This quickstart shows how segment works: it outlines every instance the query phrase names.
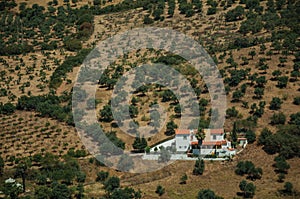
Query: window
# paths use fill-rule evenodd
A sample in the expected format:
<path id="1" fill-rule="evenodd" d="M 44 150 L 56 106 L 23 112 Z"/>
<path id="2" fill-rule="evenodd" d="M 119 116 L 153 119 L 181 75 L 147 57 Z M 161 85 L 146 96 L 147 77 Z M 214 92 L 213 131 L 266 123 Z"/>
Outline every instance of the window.
<path id="1" fill-rule="evenodd" d="M 179 150 L 180 149 L 183 147 L 179 146 Z"/>
<path id="2" fill-rule="evenodd" d="M 187 136 L 184 136 L 183 139 L 186 140 L 187 140 Z"/>
<path id="3" fill-rule="evenodd" d="M 213 140 L 216 140 L 216 135 L 213 135 Z"/>
<path id="4" fill-rule="evenodd" d="M 188 146 L 184 146 L 185 150 L 187 147 Z"/>

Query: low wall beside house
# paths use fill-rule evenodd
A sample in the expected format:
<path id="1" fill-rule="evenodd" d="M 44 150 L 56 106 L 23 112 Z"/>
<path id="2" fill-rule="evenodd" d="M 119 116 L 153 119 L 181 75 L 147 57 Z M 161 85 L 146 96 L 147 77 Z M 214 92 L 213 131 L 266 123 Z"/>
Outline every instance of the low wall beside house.
<path id="1" fill-rule="evenodd" d="M 175 138 L 174 138 L 170 140 L 168 140 L 155 146 L 150 149 L 150 152 L 156 152 L 154 150 L 156 146 L 159 152 L 159 148 L 162 146 L 165 148 L 169 147 L 167 146 L 171 147 L 174 142 L 175 145 Z"/>

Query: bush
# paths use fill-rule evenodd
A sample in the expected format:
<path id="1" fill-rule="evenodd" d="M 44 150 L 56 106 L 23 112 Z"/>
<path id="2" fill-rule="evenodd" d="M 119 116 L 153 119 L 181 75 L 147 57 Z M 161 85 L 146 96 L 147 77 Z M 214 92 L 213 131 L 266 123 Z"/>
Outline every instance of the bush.
<path id="1" fill-rule="evenodd" d="M 109 173 L 105 171 L 101 171 L 97 173 L 97 176 L 96 181 L 99 182 L 105 182 L 106 178 L 107 179 L 109 175 Z"/>
<path id="2" fill-rule="evenodd" d="M 260 145 L 264 145 L 266 143 L 266 139 L 271 135 L 272 135 L 272 133 L 269 129 L 265 128 L 264 128 L 261 133 L 258 140 L 258 144 Z"/>
<path id="3" fill-rule="evenodd" d="M 277 172 L 286 174 L 288 169 L 290 168 L 290 165 L 287 163 L 285 158 L 280 156 L 278 156 L 274 158 L 275 162 L 274 166 L 276 169 L 275 171 Z"/>
<path id="4" fill-rule="evenodd" d="M 284 186 L 284 188 L 283 193 L 287 195 L 292 195 L 294 191 L 293 188 L 293 184 L 290 182 L 286 182 Z"/>
<path id="5" fill-rule="evenodd" d="M 267 137 L 263 148 L 268 154 L 272 154 L 279 153 L 279 155 L 288 159 L 288 158 L 299 157 L 300 148 L 299 146 L 300 136 L 299 138 L 300 133 L 300 129 L 299 126 L 293 125 L 284 125 L 279 128 L 278 132 Z"/>
<path id="6" fill-rule="evenodd" d="M 120 179 L 117 177 L 113 176 L 109 178 L 104 182 L 104 189 L 110 193 L 111 193 L 116 189 L 120 187 Z"/>
<path id="7" fill-rule="evenodd" d="M 246 177 L 252 180 L 259 179 L 260 179 L 262 175 L 262 169 L 258 167 L 256 168 L 254 164 L 250 161 L 239 161 L 236 167 L 235 173 L 239 175 L 243 175 L 247 174 L 248 176 Z"/>
<path id="8" fill-rule="evenodd" d="M 222 197 L 216 195 L 212 190 L 208 189 L 203 189 L 198 192 L 198 196 L 197 199 L 222 199 Z"/>
<path id="9" fill-rule="evenodd" d="M 254 184 L 250 182 L 251 183 L 246 183 L 248 182 L 244 180 L 240 182 L 239 187 L 240 189 L 243 193 L 244 198 L 252 198 L 255 194 L 255 192 L 256 188 Z"/>
<path id="10" fill-rule="evenodd" d="M 4 114 L 9 115 L 15 112 L 16 108 L 12 103 L 8 102 L 9 103 L 5 103 L 4 106 L 1 102 L 0 105 L 0 114 Z"/>
<path id="11" fill-rule="evenodd" d="M 281 108 L 281 104 L 283 103 L 281 99 L 277 97 L 273 97 L 271 103 L 270 101 L 270 105 L 269 109 L 272 110 L 279 110 Z"/>
<path id="12" fill-rule="evenodd" d="M 288 77 L 286 76 L 282 76 L 277 78 L 278 81 L 276 86 L 279 88 L 285 88 L 287 85 L 288 81 Z"/>
<path id="13" fill-rule="evenodd" d="M 203 159 L 200 160 L 199 158 L 197 161 L 196 159 L 195 165 L 193 170 L 193 174 L 196 175 L 202 175 L 205 169 L 205 164 Z"/>
<path id="14" fill-rule="evenodd" d="M 292 124 L 299 126 L 297 127 L 300 128 L 300 112 L 296 112 L 298 113 L 292 114 L 290 115 L 290 119 L 289 123 Z"/>
<path id="15" fill-rule="evenodd" d="M 281 112 L 280 113 L 276 114 L 278 113 L 274 113 L 270 119 L 271 119 L 271 124 L 273 125 L 284 124 L 286 120 L 286 116 Z"/>
<path id="16" fill-rule="evenodd" d="M 82 49 L 82 45 L 80 40 L 76 39 L 69 39 L 65 41 L 65 46 L 67 50 L 72 51 L 77 51 Z"/>
<path id="17" fill-rule="evenodd" d="M 185 173 L 180 179 L 180 184 L 186 184 L 186 182 L 188 178 L 188 177 Z"/>
<path id="18" fill-rule="evenodd" d="M 251 144 L 252 143 L 256 140 L 256 136 L 255 132 L 251 131 L 253 130 L 248 130 L 246 133 L 245 137 L 247 138 L 249 144 L 250 143 Z"/>
<path id="19" fill-rule="evenodd" d="M 144 21 L 143 19 L 144 24 L 150 24 L 154 23 L 154 20 L 151 18 L 149 17 L 151 16 L 147 15 L 144 17 Z"/>
<path id="20" fill-rule="evenodd" d="M 207 15 L 211 15 L 216 14 L 217 8 L 215 7 L 209 7 L 207 13 Z"/>
<path id="21" fill-rule="evenodd" d="M 241 6 L 237 6 L 237 7 L 229 11 L 225 14 L 225 20 L 228 22 L 234 21 L 242 19 L 242 17 L 244 14 L 244 8 Z"/>
<path id="22" fill-rule="evenodd" d="M 295 97 L 293 103 L 293 104 L 298 105 L 300 105 L 300 97 Z"/>
<path id="23" fill-rule="evenodd" d="M 233 117 L 237 117 L 239 112 L 238 113 L 238 109 L 237 111 L 235 107 L 233 107 L 226 110 L 226 117 L 230 118 Z"/>
<path id="24" fill-rule="evenodd" d="M 158 185 L 155 192 L 156 193 L 160 196 L 161 196 L 165 193 L 165 189 L 160 185 Z"/>

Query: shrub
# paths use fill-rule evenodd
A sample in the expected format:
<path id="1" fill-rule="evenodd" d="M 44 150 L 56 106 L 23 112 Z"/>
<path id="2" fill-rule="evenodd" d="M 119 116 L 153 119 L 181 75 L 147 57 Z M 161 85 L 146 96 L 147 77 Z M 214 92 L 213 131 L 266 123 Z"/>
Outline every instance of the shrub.
<path id="1" fill-rule="evenodd" d="M 67 50 L 72 51 L 77 51 L 82 49 L 82 45 L 80 40 L 76 39 L 69 39 L 65 41 L 65 46 Z"/>
<path id="2" fill-rule="evenodd" d="M 244 198 L 252 198 L 255 194 L 255 192 L 256 188 L 254 184 L 250 182 L 251 183 L 246 183 L 248 182 L 244 180 L 240 182 L 239 187 L 240 189 L 243 193 Z"/>
<path id="3" fill-rule="evenodd" d="M 104 182 L 104 189 L 110 193 L 111 193 L 116 189 L 120 187 L 120 179 L 117 177 L 113 176 L 109 178 Z"/>
<path id="4" fill-rule="evenodd" d="M 280 113 L 276 114 L 278 113 L 274 113 L 270 119 L 271 119 L 271 124 L 274 125 L 280 124 L 284 124 L 286 120 L 286 116 L 281 112 Z"/>
<path id="5" fill-rule="evenodd" d="M 160 196 L 161 196 L 165 193 L 165 189 L 160 185 L 158 185 L 155 192 L 156 193 Z"/>
<path id="6" fill-rule="evenodd" d="M 251 144 L 252 143 L 256 140 L 256 136 L 255 132 L 251 131 L 253 130 L 248 130 L 246 133 L 245 137 L 247 138 L 249 144 L 250 143 Z"/>
<path id="7" fill-rule="evenodd" d="M 261 133 L 258 139 L 258 144 L 260 145 L 264 145 L 266 143 L 266 139 L 271 135 L 272 135 L 272 133 L 269 129 L 265 128 L 264 128 Z"/>
<path id="8" fill-rule="evenodd" d="M 269 109 L 272 110 L 279 110 L 281 108 L 282 100 L 281 99 L 277 97 L 273 97 L 271 103 L 270 101 L 270 105 Z"/>
<path id="9" fill-rule="evenodd" d="M 222 199 L 222 197 L 216 195 L 212 190 L 208 189 L 203 189 L 198 192 L 198 196 L 197 199 Z"/>
<path id="10" fill-rule="evenodd" d="M 250 161 L 239 161 L 236 167 L 235 173 L 239 175 L 243 175 L 247 174 L 248 176 L 246 177 L 252 180 L 259 179 L 260 179 L 262 175 L 262 169 L 258 167 L 256 168 L 254 164 Z"/>
<path id="11" fill-rule="evenodd" d="M 278 156 L 274 158 L 275 162 L 274 167 L 276 168 L 276 172 L 283 173 L 287 173 L 287 171 L 290 167 L 291 166 L 287 163 L 285 158 L 280 156 Z"/>
<path id="12" fill-rule="evenodd" d="M 286 182 L 284 186 L 284 188 L 283 193 L 287 195 L 292 195 L 294 191 L 293 188 L 293 184 L 290 182 Z"/>
<path id="13" fill-rule="evenodd" d="M 205 169 L 205 164 L 203 159 L 198 159 L 197 161 L 196 159 L 195 165 L 193 170 L 193 174 L 196 175 L 202 175 Z"/>
<path id="14" fill-rule="evenodd" d="M 101 171 L 97 173 L 97 176 L 96 181 L 99 182 L 103 182 L 108 178 L 109 174 L 109 173 L 105 171 Z"/>
<path id="15" fill-rule="evenodd" d="M 293 101 L 293 104 L 298 105 L 300 105 L 300 97 L 295 97 Z"/>

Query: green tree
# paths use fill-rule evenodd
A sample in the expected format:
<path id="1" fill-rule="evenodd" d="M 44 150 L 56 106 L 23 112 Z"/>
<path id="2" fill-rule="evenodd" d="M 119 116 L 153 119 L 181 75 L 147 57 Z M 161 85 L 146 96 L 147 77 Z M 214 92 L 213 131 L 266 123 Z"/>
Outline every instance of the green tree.
<path id="1" fill-rule="evenodd" d="M 251 50 L 248 54 L 249 56 L 250 54 L 252 61 L 255 55 L 256 55 L 256 51 L 254 50 Z"/>
<path id="2" fill-rule="evenodd" d="M 298 105 L 300 105 L 300 97 L 295 97 L 293 101 L 293 104 Z"/>
<path id="3" fill-rule="evenodd" d="M 281 112 L 279 113 L 275 113 L 271 116 L 270 120 L 271 118 L 271 123 L 272 125 L 285 124 L 286 118 L 285 114 Z"/>
<path id="4" fill-rule="evenodd" d="M 278 81 L 276 86 L 279 88 L 285 88 L 287 86 L 288 80 L 289 78 L 286 76 L 280 76 L 282 77 L 278 77 L 277 80 Z"/>
<path id="5" fill-rule="evenodd" d="M 69 39 L 65 41 L 65 46 L 67 50 L 72 51 L 78 51 L 82 49 L 82 45 L 80 40 L 78 39 Z"/>
<path id="6" fill-rule="evenodd" d="M 80 183 L 76 188 L 76 194 L 75 195 L 77 199 L 81 199 L 84 198 L 84 187 L 82 183 Z"/>
<path id="7" fill-rule="evenodd" d="M 256 135 L 254 131 L 250 130 L 249 129 L 246 133 L 245 137 L 247 138 L 248 142 L 249 143 L 253 143 L 256 139 Z"/>
<path id="8" fill-rule="evenodd" d="M 246 182 L 248 181 L 242 180 L 239 185 L 240 190 L 244 193 L 243 194 L 244 198 L 252 198 L 255 194 L 256 188 L 254 184 L 250 182 L 251 183 Z"/>
<path id="9" fill-rule="evenodd" d="M 15 174 L 16 176 L 20 176 L 22 178 L 22 182 L 23 192 L 27 191 L 26 190 L 26 178 L 28 174 L 28 170 L 31 166 L 31 161 L 29 159 L 25 158 L 20 161 L 16 167 L 16 171 Z"/>
<path id="10" fill-rule="evenodd" d="M 277 172 L 282 173 L 287 173 L 287 171 L 290 167 L 291 166 L 287 163 L 285 158 L 280 156 L 278 156 L 274 158 L 275 162 L 274 167 L 275 167 Z"/>
<path id="11" fill-rule="evenodd" d="M 175 129 L 178 128 L 177 124 L 172 120 L 168 122 L 166 126 L 166 130 L 165 134 L 168 136 L 176 134 L 175 133 Z"/>
<path id="12" fill-rule="evenodd" d="M 144 151 L 145 149 L 148 145 L 146 140 L 143 136 L 141 139 L 138 135 L 135 139 L 134 143 L 132 144 L 133 148 L 141 151 Z"/>
<path id="13" fill-rule="evenodd" d="M 244 94 L 239 90 L 237 90 L 233 92 L 232 97 L 232 99 L 233 97 L 232 102 L 239 102 L 241 97 L 243 97 Z"/>
<path id="14" fill-rule="evenodd" d="M 300 127 L 300 112 L 296 112 L 298 113 L 292 114 L 290 115 L 290 119 L 289 123 L 291 124 L 298 125 L 296 126 Z"/>
<path id="15" fill-rule="evenodd" d="M 265 128 L 261 131 L 261 133 L 258 139 L 258 144 L 260 145 L 264 145 L 266 143 L 266 139 L 270 136 L 272 135 L 272 133 L 269 129 Z"/>
<path id="16" fill-rule="evenodd" d="M 282 74 L 280 70 L 274 70 L 272 73 L 272 75 L 275 77 L 271 79 L 275 80 L 278 80 L 278 77 Z"/>
<path id="17" fill-rule="evenodd" d="M 242 19 L 243 16 L 245 12 L 244 13 L 244 8 L 241 6 L 237 6 L 237 7 L 229 11 L 225 14 L 225 19 L 227 22 L 236 21 Z"/>
<path id="18" fill-rule="evenodd" d="M 154 23 L 154 21 L 151 17 L 150 19 L 150 15 L 148 15 L 144 16 L 144 18 L 143 23 L 146 24 L 150 24 Z"/>
<path id="19" fill-rule="evenodd" d="M 107 106 L 106 104 L 100 112 L 101 119 L 106 122 L 110 122 L 113 121 L 113 116 L 111 108 L 112 107 L 108 104 Z"/>
<path id="20" fill-rule="evenodd" d="M 266 77 L 265 76 L 261 76 L 257 78 L 256 77 L 255 81 L 258 87 L 264 87 L 264 86 L 267 82 Z"/>
<path id="21" fill-rule="evenodd" d="M 120 187 L 120 179 L 118 177 L 114 176 L 113 176 L 109 178 L 104 182 L 104 189 L 109 193 L 111 193 L 116 189 Z"/>
<path id="22" fill-rule="evenodd" d="M 186 184 L 186 182 L 188 178 L 188 177 L 186 173 L 182 176 L 181 176 L 180 180 L 180 184 Z"/>
<path id="23" fill-rule="evenodd" d="M 97 173 L 97 176 L 96 181 L 99 182 L 105 182 L 109 175 L 109 173 L 105 171 L 101 171 Z"/>
<path id="24" fill-rule="evenodd" d="M 136 117 L 137 117 L 138 113 L 138 108 L 136 106 L 132 105 L 129 106 L 129 111 L 130 117 L 133 117 L 131 118 Z"/>
<path id="25" fill-rule="evenodd" d="M 246 0 L 246 9 L 250 9 L 251 10 L 256 8 L 260 5 L 260 1 L 258 0 Z"/>
<path id="26" fill-rule="evenodd" d="M 67 186 L 68 185 L 62 184 L 60 184 L 56 182 L 52 184 L 52 191 L 50 199 L 69 199 L 71 196 L 71 192 Z"/>
<path id="27" fill-rule="evenodd" d="M 233 125 L 233 129 L 231 135 L 231 136 L 233 147 L 235 147 L 237 142 L 238 137 L 237 134 L 237 124 L 235 121 Z"/>
<path id="28" fill-rule="evenodd" d="M 161 196 L 165 193 L 165 189 L 160 185 L 158 185 L 155 192 L 156 193 L 160 196 Z"/>
<path id="29" fill-rule="evenodd" d="M 281 104 L 283 103 L 281 99 L 277 97 L 273 97 L 271 103 L 270 101 L 270 105 L 269 109 L 272 110 L 279 110 L 281 108 Z"/>
<path id="30" fill-rule="evenodd" d="M 285 176 L 285 174 L 283 173 L 279 173 L 278 178 L 278 182 L 284 182 Z"/>
<path id="31" fill-rule="evenodd" d="M 52 191 L 49 187 L 45 186 L 38 186 L 35 190 L 35 191 L 34 195 L 36 199 L 50 199 L 51 197 Z"/>
<path id="32" fill-rule="evenodd" d="M 0 176 L 4 175 L 3 174 L 5 163 L 1 156 L 0 157 Z"/>
<path id="33" fill-rule="evenodd" d="M 208 189 L 203 189 L 199 191 L 198 194 L 197 199 L 222 199 L 222 197 L 216 195 L 212 190 Z"/>
<path id="34" fill-rule="evenodd" d="M 93 0 L 93 4 L 94 6 L 98 6 L 101 5 L 101 0 Z"/>
<path id="35" fill-rule="evenodd" d="M 180 104 L 178 104 L 174 107 L 174 111 L 177 117 L 180 117 L 181 115 L 181 108 Z"/>
<path id="36" fill-rule="evenodd" d="M 203 159 L 198 158 L 198 161 L 197 159 L 194 166 L 193 173 L 195 175 L 202 175 L 205 169 L 205 164 Z"/>
<path id="37" fill-rule="evenodd" d="M 114 190 L 109 198 L 112 199 L 140 199 L 141 197 L 141 193 L 140 191 L 136 191 L 132 188 L 125 187 L 124 189 L 119 188 Z"/>
<path id="38" fill-rule="evenodd" d="M 291 182 L 287 182 L 284 184 L 284 188 L 283 192 L 287 195 L 292 195 L 294 191 L 293 188 L 293 184 Z"/>
<path id="39" fill-rule="evenodd" d="M 255 96 L 253 97 L 257 99 L 262 99 L 262 97 L 264 94 L 264 88 L 260 87 L 256 87 L 254 91 Z"/>

